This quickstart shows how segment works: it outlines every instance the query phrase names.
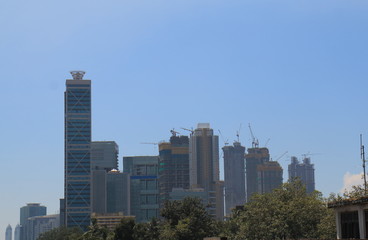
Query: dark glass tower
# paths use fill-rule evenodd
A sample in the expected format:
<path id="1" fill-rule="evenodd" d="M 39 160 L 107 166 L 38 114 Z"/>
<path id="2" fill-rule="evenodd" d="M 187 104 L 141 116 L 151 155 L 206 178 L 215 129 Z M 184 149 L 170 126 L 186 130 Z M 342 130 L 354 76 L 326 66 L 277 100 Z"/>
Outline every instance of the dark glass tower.
<path id="1" fill-rule="evenodd" d="M 240 142 L 234 142 L 232 146 L 227 146 L 223 147 L 224 159 L 225 195 L 226 216 L 230 216 L 231 210 L 237 206 L 244 205 L 246 199 L 245 186 L 245 162 L 244 158 L 245 152 L 245 147 L 241 146 Z"/>
<path id="2" fill-rule="evenodd" d="M 91 204 L 91 160 L 90 156 L 91 140 L 91 80 L 83 80 L 84 71 L 71 71 L 73 79 L 66 79 L 65 104 L 65 184 L 64 188 L 65 204 L 65 225 L 68 227 L 78 227 L 85 231 L 90 224 Z"/>

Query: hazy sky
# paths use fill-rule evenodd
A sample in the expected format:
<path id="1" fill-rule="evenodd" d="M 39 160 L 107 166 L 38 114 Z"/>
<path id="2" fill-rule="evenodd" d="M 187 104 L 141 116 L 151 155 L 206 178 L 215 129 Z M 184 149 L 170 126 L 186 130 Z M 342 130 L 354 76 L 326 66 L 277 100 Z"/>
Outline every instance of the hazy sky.
<path id="1" fill-rule="evenodd" d="M 156 155 L 158 150 L 152 145 L 142 145 L 141 142 L 156 142 L 169 139 L 172 127 L 184 134 L 180 127 L 193 128 L 199 122 L 209 122 L 215 131 L 219 129 L 230 142 L 236 139 L 236 133 L 241 123 L 240 141 L 248 148 L 251 144 L 248 122 L 252 124 L 253 130 L 262 147 L 270 137 L 268 146 L 274 160 L 288 150 L 288 155 L 280 159 L 284 172 L 284 181 L 287 180 L 287 165 L 292 154 L 298 157 L 309 152 L 316 169 L 316 188 L 326 196 L 331 192 L 339 192 L 347 184 L 359 180 L 361 165 L 359 150 L 359 134 L 363 133 L 368 142 L 368 116 L 367 112 L 368 88 L 368 0 L 304 0 L 300 1 L 234 0 L 131 1 L 117 0 L 100 1 L 94 0 L 61 1 L 37 0 L 0 0 L 0 106 L 1 112 L 0 137 L 0 240 L 4 239 L 6 226 L 9 222 L 13 228 L 19 221 L 19 208 L 30 202 L 39 202 L 48 207 L 49 214 L 58 212 L 59 198 L 63 197 L 64 149 L 63 95 L 66 78 L 71 78 L 69 70 L 85 70 L 85 78 L 92 80 L 93 108 L 93 140 L 115 140 L 120 146 L 120 167 L 122 156 L 137 155 Z"/>

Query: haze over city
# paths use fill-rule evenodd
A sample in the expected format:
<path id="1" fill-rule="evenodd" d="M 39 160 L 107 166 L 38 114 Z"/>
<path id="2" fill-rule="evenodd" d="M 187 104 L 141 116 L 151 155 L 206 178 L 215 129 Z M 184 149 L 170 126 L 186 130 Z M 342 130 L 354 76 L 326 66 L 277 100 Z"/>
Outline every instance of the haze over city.
<path id="1" fill-rule="evenodd" d="M 331 192 L 338 193 L 348 186 L 360 183 L 362 170 L 360 158 L 359 134 L 363 134 L 363 141 L 368 142 L 367 88 L 368 64 L 367 1 L 234 1 L 157 1 L 153 2 L 113 1 L 24 1 L 1 1 L 0 14 L 2 34 L 0 40 L 0 100 L 1 104 L 0 199 L 0 239 L 4 239 L 4 233 L 8 223 L 14 228 L 19 221 L 19 207 L 35 202 L 47 206 L 49 214 L 59 212 L 59 199 L 64 196 L 64 102 L 65 80 L 71 78 L 69 70 L 86 70 L 85 79 L 92 79 L 92 140 L 114 140 L 120 146 L 119 167 L 123 156 L 158 155 L 157 147 L 140 143 L 168 140 L 173 128 L 184 136 L 189 134 L 180 128 L 195 128 L 198 122 L 209 122 L 217 135 L 221 129 L 220 148 L 224 146 L 224 139 L 233 142 L 240 127 L 240 141 L 246 148 L 251 147 L 251 137 L 248 127 L 249 122 L 262 147 L 267 143 L 272 158 L 276 159 L 288 151 L 279 161 L 284 170 L 284 183 L 287 179 L 287 168 L 291 157 L 309 153 L 315 168 L 316 188 L 327 197 Z M 221 178 L 223 178 L 223 168 L 220 163 Z"/>

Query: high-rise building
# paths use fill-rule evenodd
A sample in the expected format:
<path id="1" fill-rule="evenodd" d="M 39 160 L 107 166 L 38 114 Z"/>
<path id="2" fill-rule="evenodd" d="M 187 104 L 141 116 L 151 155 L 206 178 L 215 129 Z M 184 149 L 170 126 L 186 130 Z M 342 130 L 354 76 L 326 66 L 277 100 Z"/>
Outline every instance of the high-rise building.
<path id="1" fill-rule="evenodd" d="M 223 189 L 223 182 L 219 180 L 219 149 L 218 136 L 214 135 L 209 123 L 199 123 L 197 127 L 190 136 L 189 143 L 189 153 L 190 159 L 189 163 L 190 171 L 190 188 L 203 188 L 206 193 L 207 191 L 209 202 L 209 214 L 218 219 L 219 220 L 223 220 L 224 212 Z"/>
<path id="2" fill-rule="evenodd" d="M 107 173 L 107 185 L 106 190 L 107 208 L 106 206 L 107 213 L 117 213 L 122 212 L 126 216 L 130 216 L 130 174 L 121 172 L 117 170 L 112 170 Z"/>
<path id="3" fill-rule="evenodd" d="M 28 203 L 27 206 L 22 207 L 20 210 L 20 239 L 23 240 L 30 240 L 29 236 L 30 228 L 28 223 L 28 219 L 31 217 L 38 216 L 42 216 L 46 215 L 47 210 L 45 206 L 42 206 L 38 203 Z"/>
<path id="4" fill-rule="evenodd" d="M 18 224 L 17 224 L 14 231 L 14 240 L 20 240 L 20 236 L 21 232 L 20 234 L 21 228 L 22 227 Z"/>
<path id="5" fill-rule="evenodd" d="M 119 148 L 115 141 L 92 141 L 91 144 L 91 168 L 92 170 L 99 169 L 104 169 L 107 171 L 109 171 L 113 169 L 118 169 L 118 160 Z"/>
<path id="6" fill-rule="evenodd" d="M 65 225 L 68 227 L 78 227 L 84 230 L 90 225 L 91 203 L 91 158 L 90 154 L 91 148 L 91 81 L 83 79 L 85 72 L 81 71 L 71 71 L 73 79 L 66 79 L 65 104 L 65 185 L 64 189 L 65 209 Z"/>
<path id="7" fill-rule="evenodd" d="M 224 172 L 225 194 L 225 204 L 226 216 L 229 216 L 231 213 L 231 209 L 244 204 L 246 200 L 245 187 L 245 163 L 244 159 L 245 151 L 245 147 L 241 146 L 240 142 L 234 142 L 232 146 L 227 146 L 223 147 L 224 159 Z"/>
<path id="8" fill-rule="evenodd" d="M 107 191 L 106 193 L 107 185 L 107 174 L 106 170 L 102 169 L 103 170 L 93 170 L 92 173 L 92 186 L 91 184 L 92 190 L 92 213 L 106 213 L 107 209 Z"/>
<path id="9" fill-rule="evenodd" d="M 9 224 L 6 229 L 5 236 L 5 240 L 12 240 L 12 228 Z"/>
<path id="10" fill-rule="evenodd" d="M 257 166 L 258 184 L 258 193 L 268 193 L 282 185 L 283 176 L 283 170 L 279 163 L 276 161 L 269 161 Z"/>
<path id="11" fill-rule="evenodd" d="M 189 189 L 190 185 L 189 178 L 189 138 L 186 136 L 178 136 L 174 135 L 170 137 L 170 142 L 163 142 L 159 144 L 159 181 L 160 197 L 160 201 L 161 207 L 164 203 L 164 202 L 170 199 L 170 193 L 174 188 L 178 188 Z"/>
<path id="12" fill-rule="evenodd" d="M 159 195 L 158 182 L 158 156 L 135 156 L 131 157 L 123 157 L 123 164 L 124 172 L 130 174 L 130 215 L 135 216 L 137 222 L 145 222 L 149 221 L 153 218 L 157 218 L 159 215 L 159 206 L 158 199 Z"/>
<path id="13" fill-rule="evenodd" d="M 314 164 L 311 164 L 310 158 L 306 157 L 305 156 L 302 163 L 299 162 L 297 158 L 293 156 L 292 158 L 291 156 L 291 163 L 288 165 L 289 181 L 295 180 L 293 179 L 298 178 L 305 184 L 307 193 L 312 193 L 315 189 L 315 183 L 314 168 Z"/>
<path id="14" fill-rule="evenodd" d="M 248 148 L 247 151 L 248 152 L 245 156 L 246 162 L 246 184 L 247 202 L 249 202 L 252 194 L 257 193 L 258 193 L 258 176 L 257 169 L 258 165 L 262 165 L 265 162 L 269 161 L 270 157 L 268 148 L 260 148 L 256 147 L 254 148 Z"/>
<path id="15" fill-rule="evenodd" d="M 246 162 L 246 184 L 247 202 L 250 202 L 251 196 L 255 193 L 266 193 L 270 192 L 274 189 L 282 185 L 282 175 L 283 171 L 281 167 L 278 162 L 274 161 L 270 161 L 269 149 L 265 148 L 251 147 L 253 148 L 247 148 L 248 152 L 245 156 Z"/>
<path id="16" fill-rule="evenodd" d="M 28 218 L 28 227 L 29 227 L 27 239 L 30 240 L 37 240 L 39 236 L 43 233 L 47 232 L 60 226 L 59 219 L 60 219 L 59 214 L 53 214 L 55 215 L 37 216 L 36 216 Z"/>

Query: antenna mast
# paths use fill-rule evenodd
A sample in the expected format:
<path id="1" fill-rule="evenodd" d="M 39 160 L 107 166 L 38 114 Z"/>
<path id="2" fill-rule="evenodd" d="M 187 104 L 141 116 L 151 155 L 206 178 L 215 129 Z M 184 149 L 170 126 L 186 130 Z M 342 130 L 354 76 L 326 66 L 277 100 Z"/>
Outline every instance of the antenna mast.
<path id="1" fill-rule="evenodd" d="M 367 187 L 366 176 L 365 161 L 366 163 L 365 156 L 364 145 L 362 143 L 362 134 L 360 134 L 360 144 L 361 154 L 361 158 L 363 163 L 364 185 L 364 192 L 366 196 L 367 194 Z"/>

